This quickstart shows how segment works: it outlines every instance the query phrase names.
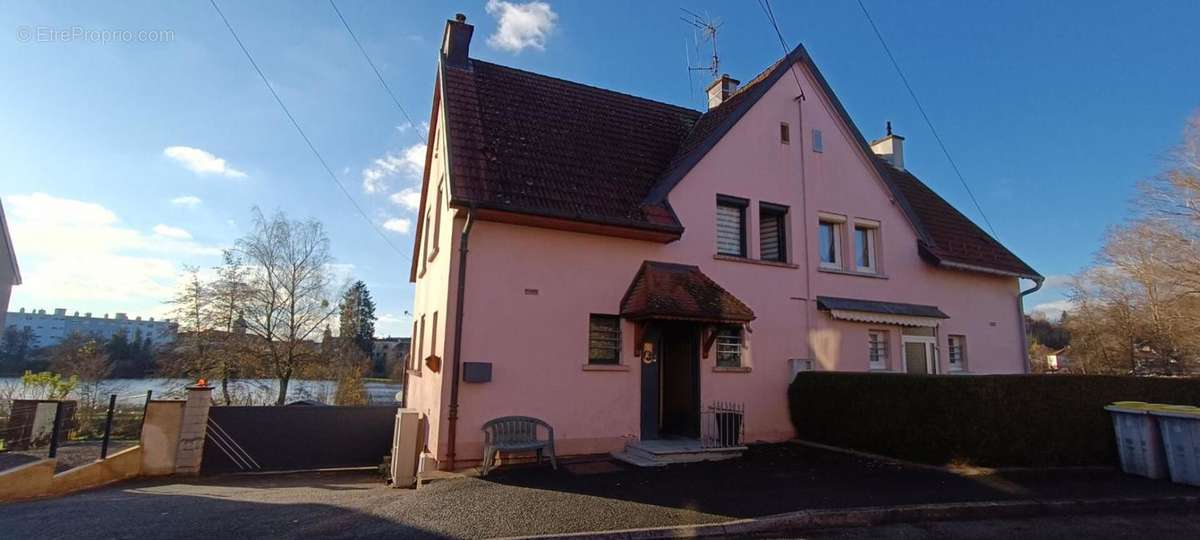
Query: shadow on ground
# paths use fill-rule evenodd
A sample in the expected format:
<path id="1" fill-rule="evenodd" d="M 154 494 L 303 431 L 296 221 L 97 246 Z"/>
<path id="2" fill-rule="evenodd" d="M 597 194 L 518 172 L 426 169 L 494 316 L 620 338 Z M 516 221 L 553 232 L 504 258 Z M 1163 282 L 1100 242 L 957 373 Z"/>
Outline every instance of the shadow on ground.
<path id="1" fill-rule="evenodd" d="M 816 509 L 987 501 L 1160 496 L 1200 493 L 1195 488 L 1129 476 L 1108 469 L 1042 470 L 968 476 L 922 468 L 897 465 L 791 444 L 752 445 L 742 459 L 719 462 L 674 465 L 663 469 L 644 469 L 622 466 L 611 472 L 575 473 L 570 465 L 555 472 L 546 467 L 524 466 L 494 471 L 485 480 L 506 485 L 616 499 L 733 517 L 746 518 L 806 509 Z"/>

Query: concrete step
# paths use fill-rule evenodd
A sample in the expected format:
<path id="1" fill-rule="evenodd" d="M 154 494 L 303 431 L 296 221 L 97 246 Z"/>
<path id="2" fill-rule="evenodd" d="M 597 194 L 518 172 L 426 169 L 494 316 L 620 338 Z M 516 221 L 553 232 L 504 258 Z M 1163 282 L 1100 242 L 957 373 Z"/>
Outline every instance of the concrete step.
<path id="1" fill-rule="evenodd" d="M 639 467 L 663 467 L 669 464 L 667 463 L 645 458 L 640 455 L 631 453 L 627 451 L 623 451 L 619 452 L 612 452 L 611 454 L 614 459 Z"/>
<path id="2" fill-rule="evenodd" d="M 646 463 L 658 466 L 675 463 L 690 463 L 704 461 L 717 461 L 739 457 L 746 447 L 718 448 L 702 448 L 698 442 L 690 441 L 635 441 L 627 444 L 624 452 L 614 453 L 618 459 L 641 466 Z"/>

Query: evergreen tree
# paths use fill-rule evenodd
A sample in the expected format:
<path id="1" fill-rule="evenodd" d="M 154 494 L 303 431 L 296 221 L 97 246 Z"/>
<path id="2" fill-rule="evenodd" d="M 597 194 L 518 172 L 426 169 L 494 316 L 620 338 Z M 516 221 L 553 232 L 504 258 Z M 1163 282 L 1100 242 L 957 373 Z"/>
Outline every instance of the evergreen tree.
<path id="1" fill-rule="evenodd" d="M 353 341 L 365 354 L 370 355 L 373 349 L 375 314 L 375 306 L 369 291 L 363 281 L 357 281 L 344 293 L 340 307 L 340 318 L 339 333 L 341 338 Z"/>

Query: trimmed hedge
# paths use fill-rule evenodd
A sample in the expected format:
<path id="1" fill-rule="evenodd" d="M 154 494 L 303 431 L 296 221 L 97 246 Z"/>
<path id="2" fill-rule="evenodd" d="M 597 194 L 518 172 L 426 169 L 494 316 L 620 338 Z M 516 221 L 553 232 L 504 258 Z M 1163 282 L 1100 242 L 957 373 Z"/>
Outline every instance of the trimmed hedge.
<path id="1" fill-rule="evenodd" d="M 1200 405 L 1200 378 L 1143 378 L 1106 376 L 1032 375 L 956 376 L 920 376 L 897 374 L 811 372 L 798 374 L 788 389 L 790 416 L 800 439 L 932 464 L 962 462 L 984 466 L 1048 466 L 1113 465 L 1118 464 L 1111 419 L 1104 405 L 1123 400 Z"/>

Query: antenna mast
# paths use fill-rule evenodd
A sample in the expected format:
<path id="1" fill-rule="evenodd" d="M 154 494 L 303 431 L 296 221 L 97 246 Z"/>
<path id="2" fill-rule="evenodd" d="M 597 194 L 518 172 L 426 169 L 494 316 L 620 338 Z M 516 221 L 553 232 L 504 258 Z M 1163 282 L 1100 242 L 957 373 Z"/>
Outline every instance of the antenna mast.
<path id="1" fill-rule="evenodd" d="M 709 71 L 713 79 L 720 78 L 719 58 L 717 44 L 717 36 L 718 30 L 722 24 L 719 20 L 714 20 L 706 15 L 702 16 L 684 8 L 679 8 L 688 16 L 679 18 L 691 26 L 700 31 L 704 41 L 710 42 L 712 47 L 711 63 L 707 66 L 688 66 L 688 71 Z"/>

